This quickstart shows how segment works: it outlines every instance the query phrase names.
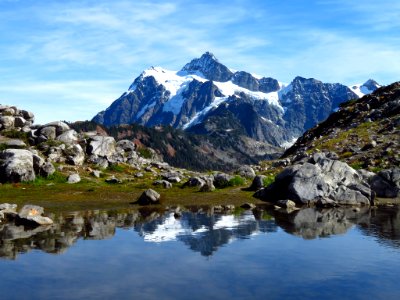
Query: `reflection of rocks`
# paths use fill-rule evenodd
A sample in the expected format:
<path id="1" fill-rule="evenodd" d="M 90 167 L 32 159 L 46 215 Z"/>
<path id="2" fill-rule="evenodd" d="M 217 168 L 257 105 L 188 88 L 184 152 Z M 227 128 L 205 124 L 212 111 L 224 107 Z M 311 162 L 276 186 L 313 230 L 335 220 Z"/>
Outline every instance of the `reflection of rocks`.
<path id="1" fill-rule="evenodd" d="M 38 249 L 48 253 L 61 253 L 74 244 L 79 238 L 99 240 L 112 237 L 115 233 L 116 227 L 133 227 L 139 216 L 137 211 L 122 213 L 92 211 L 94 212 L 75 213 L 64 216 L 53 216 L 54 222 L 51 226 L 41 226 L 33 229 L 29 227 L 21 225 L 16 225 L 12 223 L 0 224 L 0 257 L 15 259 L 18 253 L 24 253 L 34 249 Z"/>
<path id="2" fill-rule="evenodd" d="M 235 214 L 229 214 L 225 209 L 218 213 L 212 208 L 173 209 L 167 211 L 159 207 L 144 207 L 137 209 L 118 211 L 99 211 L 77 212 L 64 215 L 50 215 L 55 224 L 35 228 L 13 223 L 0 223 L 0 257 L 15 259 L 19 253 L 24 253 L 34 249 L 50 253 L 63 253 L 79 239 L 97 240 L 111 238 L 115 233 L 117 228 L 132 228 L 147 242 L 181 241 L 192 250 L 206 256 L 211 255 L 221 247 L 236 239 L 245 239 L 257 233 L 268 233 L 277 231 L 278 226 L 282 228 L 287 232 L 309 239 L 344 233 L 354 225 L 359 226 L 364 233 L 375 237 L 391 246 L 400 247 L 400 208 L 379 208 L 373 211 L 366 207 L 356 208 L 342 208 L 322 209 L 307 208 L 299 211 L 287 212 L 283 210 L 272 210 L 267 213 L 258 207 L 251 211 L 244 211 L 238 208 L 234 210 Z"/>
<path id="3" fill-rule="evenodd" d="M 301 236 L 306 239 L 313 239 L 319 237 L 326 237 L 332 235 L 346 233 L 354 224 L 369 223 L 369 208 L 363 207 L 359 209 L 345 208 L 317 209 L 307 208 L 289 213 L 283 212 L 280 210 L 272 212 L 275 218 L 277 225 L 281 227 L 289 233 Z"/>
<path id="4" fill-rule="evenodd" d="M 366 223 L 360 225 L 361 230 L 367 235 L 369 235 L 377 237 L 379 241 L 388 245 L 392 247 L 400 248 L 400 209 L 397 205 L 397 207 L 380 207 L 379 209 L 371 211 L 370 222 Z"/>

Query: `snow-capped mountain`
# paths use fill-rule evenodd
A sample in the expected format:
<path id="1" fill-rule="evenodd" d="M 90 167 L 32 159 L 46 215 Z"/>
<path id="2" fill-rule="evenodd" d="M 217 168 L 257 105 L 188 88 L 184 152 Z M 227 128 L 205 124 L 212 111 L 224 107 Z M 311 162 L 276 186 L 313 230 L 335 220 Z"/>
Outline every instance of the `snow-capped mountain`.
<path id="1" fill-rule="evenodd" d="M 326 83 L 313 79 L 297 77 L 289 84 L 283 84 L 272 78 L 256 76 L 243 71 L 234 72 L 218 61 L 213 54 L 207 52 L 199 58 L 194 59 L 183 67 L 180 71 L 170 71 L 156 66 L 144 71 L 121 97 L 114 101 L 110 107 L 96 115 L 92 120 L 107 126 L 122 124 L 138 123 L 147 126 L 168 125 L 197 133 L 209 133 L 217 130 L 227 132 L 239 130 L 251 138 L 277 146 L 283 146 L 291 143 L 306 130 L 328 117 L 330 113 L 336 109 L 340 103 L 370 93 L 379 86 L 374 80 L 368 80 L 365 84 L 348 87 L 338 83 L 334 84 Z"/>

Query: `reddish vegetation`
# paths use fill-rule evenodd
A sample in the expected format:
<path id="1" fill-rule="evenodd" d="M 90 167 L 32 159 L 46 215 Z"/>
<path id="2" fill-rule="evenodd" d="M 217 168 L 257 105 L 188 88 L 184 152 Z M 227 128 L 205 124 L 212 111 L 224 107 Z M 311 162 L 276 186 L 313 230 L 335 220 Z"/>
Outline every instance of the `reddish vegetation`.
<path id="1" fill-rule="evenodd" d="M 108 135 L 106 131 L 100 126 L 96 126 L 96 130 L 97 134 L 102 136 L 106 136 Z"/>
<path id="2" fill-rule="evenodd" d="M 167 146 L 167 152 L 170 157 L 174 157 L 176 153 L 176 151 L 169 143 Z"/>

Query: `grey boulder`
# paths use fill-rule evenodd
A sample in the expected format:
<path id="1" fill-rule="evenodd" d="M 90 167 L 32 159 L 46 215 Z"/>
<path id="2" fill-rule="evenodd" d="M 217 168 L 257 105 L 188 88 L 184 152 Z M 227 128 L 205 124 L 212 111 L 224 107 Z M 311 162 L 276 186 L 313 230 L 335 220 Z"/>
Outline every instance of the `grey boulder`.
<path id="1" fill-rule="evenodd" d="M 378 197 L 387 198 L 393 198 L 400 197 L 400 168 L 391 168 L 393 169 L 382 170 L 376 175 L 369 177 L 369 181 L 371 188 L 376 194 Z"/>
<path id="2" fill-rule="evenodd" d="M 215 190 L 215 185 L 214 187 L 213 180 L 211 179 L 206 179 L 204 185 L 200 187 L 200 192 L 211 192 Z"/>
<path id="3" fill-rule="evenodd" d="M 155 191 L 151 189 L 146 189 L 148 190 L 144 191 L 135 203 L 136 204 L 143 205 L 147 205 L 158 204 L 160 200 L 160 194 Z"/>
<path id="4" fill-rule="evenodd" d="M 31 181 L 35 180 L 35 174 L 33 166 L 33 155 L 30 151 L 21 149 L 8 149 L 0 152 L 0 182 L 14 182 Z"/>
<path id="5" fill-rule="evenodd" d="M 89 139 L 89 143 L 87 147 L 87 154 L 91 155 L 95 155 L 103 157 L 110 157 L 115 153 L 116 149 L 116 143 L 114 138 L 113 137 L 105 136 L 94 136 Z"/>
<path id="6" fill-rule="evenodd" d="M 72 174 L 67 177 L 67 183 L 72 184 L 73 184 L 77 183 L 81 181 L 81 179 L 79 175 L 80 174 L 74 173 L 76 174 Z"/>
<path id="7" fill-rule="evenodd" d="M 78 134 L 75 130 L 71 129 L 64 132 L 58 136 L 57 135 L 57 140 L 58 140 L 64 143 L 69 145 L 74 144 L 76 144 L 78 141 Z"/>
<path id="8" fill-rule="evenodd" d="M 153 185 L 158 186 L 162 186 L 167 189 L 172 188 L 172 183 L 166 180 L 158 180 L 156 181 L 155 182 L 154 180 Z"/>
<path id="9" fill-rule="evenodd" d="M 64 153 L 66 156 L 66 162 L 69 164 L 79 166 L 83 164 L 85 160 L 85 155 L 84 151 L 80 145 L 78 144 L 74 144 L 76 145 L 71 145 L 67 147 L 64 151 Z"/>
<path id="10" fill-rule="evenodd" d="M 256 191 L 264 187 L 264 179 L 267 177 L 264 175 L 258 175 L 256 176 L 255 176 L 250 187 L 247 189 L 251 191 Z"/>
<path id="11" fill-rule="evenodd" d="M 249 166 L 242 166 L 237 170 L 237 174 L 241 176 L 249 179 L 253 179 L 256 175 L 254 169 Z"/>
<path id="12" fill-rule="evenodd" d="M 319 199 L 324 198 L 330 199 L 341 205 L 370 205 L 374 198 L 374 194 L 371 190 L 370 187 L 357 172 L 345 163 L 325 157 L 327 156 L 320 155 L 303 164 L 296 164 L 283 170 L 281 173 L 276 176 L 275 182 L 267 187 L 260 190 L 254 194 L 255 197 L 265 201 L 275 202 L 281 199 L 290 199 L 299 204 L 316 204 Z"/>
<path id="13" fill-rule="evenodd" d="M 25 205 L 20 211 L 18 214 L 19 220 L 31 222 L 37 223 L 35 224 L 40 225 L 49 225 L 53 224 L 53 222 L 50 218 L 42 216 L 44 212 L 44 211 L 43 207 L 38 206 L 34 205 Z"/>
<path id="14" fill-rule="evenodd" d="M 215 187 L 219 188 L 223 188 L 229 185 L 229 181 L 233 178 L 232 176 L 224 173 L 218 173 L 218 174 L 214 176 L 214 182 Z"/>

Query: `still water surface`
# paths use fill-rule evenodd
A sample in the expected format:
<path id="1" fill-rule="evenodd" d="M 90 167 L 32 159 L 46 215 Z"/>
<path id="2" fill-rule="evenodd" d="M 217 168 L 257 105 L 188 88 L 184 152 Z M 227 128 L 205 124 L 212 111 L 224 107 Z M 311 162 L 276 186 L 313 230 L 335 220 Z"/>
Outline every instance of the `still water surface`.
<path id="1" fill-rule="evenodd" d="M 182 212 L 180 216 L 171 211 L 132 210 L 126 211 L 91 211 L 55 216 L 56 224 L 49 228 L 38 228 L 29 230 L 10 224 L 0 224 L 0 299 L 400 299 L 400 210 L 394 207 L 375 210 L 363 209 L 356 211 L 349 209 L 339 209 L 321 210 L 307 209 L 289 214 L 284 212 L 260 210 L 214 213 L 209 209 L 194 208 Z"/>

